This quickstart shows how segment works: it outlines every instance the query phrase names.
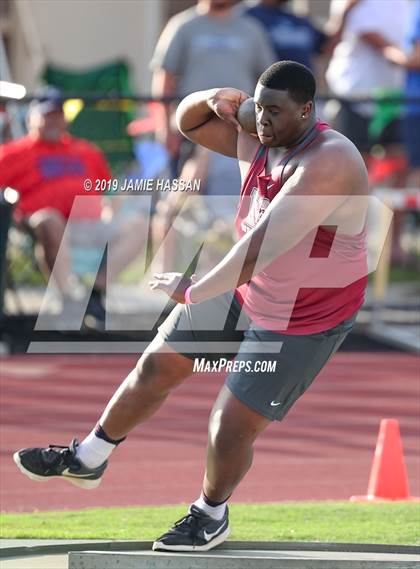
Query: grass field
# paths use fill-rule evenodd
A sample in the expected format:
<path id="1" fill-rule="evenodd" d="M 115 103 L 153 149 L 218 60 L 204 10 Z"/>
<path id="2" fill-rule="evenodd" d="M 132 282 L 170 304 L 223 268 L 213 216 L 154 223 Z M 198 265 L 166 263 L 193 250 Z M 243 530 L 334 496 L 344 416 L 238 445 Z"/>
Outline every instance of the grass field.
<path id="1" fill-rule="evenodd" d="M 345 502 L 296 502 L 279 504 L 247 505 L 234 504 L 230 506 L 232 531 L 231 540 L 356 542 L 366 543 L 420 544 L 420 503 L 387 503 L 361 504 Z M 78 511 L 14 514 L 3 514 L 1 520 L 1 538 L 95 539 L 148 540 L 156 538 L 187 512 L 185 506 L 177 506 L 119 509 L 93 509 Z"/>

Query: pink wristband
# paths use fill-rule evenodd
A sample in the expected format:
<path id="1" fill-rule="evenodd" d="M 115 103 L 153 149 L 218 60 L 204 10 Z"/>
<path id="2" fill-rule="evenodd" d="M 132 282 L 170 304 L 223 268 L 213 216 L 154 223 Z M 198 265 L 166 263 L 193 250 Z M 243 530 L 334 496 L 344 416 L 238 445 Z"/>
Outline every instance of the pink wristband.
<path id="1" fill-rule="evenodd" d="M 189 305 L 192 304 L 196 304 L 192 301 L 191 296 L 191 290 L 193 285 L 191 285 L 185 290 L 184 294 L 185 304 Z"/>

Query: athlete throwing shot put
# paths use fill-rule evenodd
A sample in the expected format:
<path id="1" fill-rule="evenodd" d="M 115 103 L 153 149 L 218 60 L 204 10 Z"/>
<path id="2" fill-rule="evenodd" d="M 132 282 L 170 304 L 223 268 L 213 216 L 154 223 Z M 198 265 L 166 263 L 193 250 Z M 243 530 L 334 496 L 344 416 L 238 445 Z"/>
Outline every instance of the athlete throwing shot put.
<path id="1" fill-rule="evenodd" d="M 164 402 L 170 391 L 192 374 L 195 356 L 215 362 L 223 357 L 244 361 L 276 361 L 275 371 L 260 373 L 239 366 L 229 375 L 214 404 L 209 423 L 207 455 L 202 492 L 183 518 L 154 542 L 153 549 L 176 551 L 208 551 L 229 537 L 228 500 L 252 464 L 254 442 L 272 421 L 282 419 L 332 356 L 353 326 L 357 311 L 363 303 L 366 282 L 365 211 L 362 204 L 368 192 L 366 171 L 360 154 L 350 141 L 317 120 L 314 107 L 315 81 L 311 72 L 299 63 L 284 61 L 273 64 L 260 77 L 254 95 L 256 134 L 247 133 L 238 123 L 238 110 L 250 95 L 228 87 L 195 93 L 182 100 L 177 112 L 178 129 L 190 140 L 217 152 L 239 159 L 243 178 L 237 217 L 238 241 L 221 262 L 202 278 L 192 280 L 177 272 L 153 276 L 150 288 L 165 291 L 177 304 L 136 366 L 114 394 L 94 429 L 80 444 L 75 438 L 68 447 L 28 448 L 15 453 L 14 460 L 21 471 L 35 481 L 59 476 L 82 488 L 98 487 L 112 452 L 137 425 L 147 420 Z"/>

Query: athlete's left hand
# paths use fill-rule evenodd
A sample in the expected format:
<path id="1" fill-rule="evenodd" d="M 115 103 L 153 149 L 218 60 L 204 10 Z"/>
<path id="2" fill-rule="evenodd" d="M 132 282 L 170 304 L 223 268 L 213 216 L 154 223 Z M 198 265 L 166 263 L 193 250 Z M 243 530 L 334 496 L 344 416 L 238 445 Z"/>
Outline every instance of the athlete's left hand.
<path id="1" fill-rule="evenodd" d="M 196 281 L 196 276 L 194 275 L 190 278 L 181 273 L 172 272 L 162 273 L 164 274 L 157 273 L 153 275 L 153 277 L 149 283 L 151 290 L 162 290 L 173 300 L 178 303 L 185 304 L 185 290 Z"/>

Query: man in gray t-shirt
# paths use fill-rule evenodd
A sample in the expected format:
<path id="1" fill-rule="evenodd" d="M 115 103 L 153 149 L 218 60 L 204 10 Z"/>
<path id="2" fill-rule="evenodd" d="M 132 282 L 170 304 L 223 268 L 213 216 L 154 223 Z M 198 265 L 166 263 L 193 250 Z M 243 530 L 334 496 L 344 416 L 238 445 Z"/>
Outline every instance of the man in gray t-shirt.
<path id="1" fill-rule="evenodd" d="M 193 92 L 219 87 L 234 87 L 253 95 L 255 85 L 260 75 L 276 59 L 263 26 L 250 17 L 241 15 L 234 8 L 235 0 L 198 0 L 196 6 L 180 13 L 170 19 L 160 37 L 150 65 L 154 71 L 152 91 L 155 97 L 174 96 L 181 98 Z M 237 160 L 206 151 L 208 155 L 206 173 L 201 179 L 201 188 L 206 195 L 205 202 L 211 213 L 213 204 L 221 217 L 234 216 L 231 199 L 221 200 L 221 196 L 239 195 L 241 179 Z M 196 171 L 200 170 L 199 161 L 192 144 L 181 137 L 173 121 L 174 105 L 164 105 L 162 126 L 156 134 L 157 139 L 165 145 L 173 159 L 172 163 L 173 175 L 184 177 L 182 166 L 188 158 L 188 163 L 195 163 Z M 172 223 L 173 211 L 169 208 L 162 208 L 165 213 L 156 227 L 158 243 L 163 239 L 165 232 L 158 232 Z M 215 194 L 219 196 L 216 204 L 210 197 Z M 223 215 L 220 207 L 222 202 L 226 202 Z M 165 257 L 171 258 L 171 254 L 167 251 Z M 166 265 L 162 270 L 169 270 Z"/>
<path id="2" fill-rule="evenodd" d="M 250 17 L 240 15 L 233 10 L 234 0 L 198 0 L 197 5 L 172 17 L 167 24 L 160 37 L 150 65 L 154 71 L 152 91 L 155 97 L 177 96 L 181 98 L 190 93 L 216 87 L 234 87 L 252 94 L 258 77 L 275 59 L 264 29 Z M 162 141 L 173 156 L 178 149 L 177 139 L 171 127 L 170 110 L 168 105 L 165 112 L 165 132 L 159 134 Z"/>
<path id="3" fill-rule="evenodd" d="M 176 15 L 168 23 L 159 39 L 151 64 L 153 69 L 162 69 L 177 77 L 176 94 L 182 97 L 193 92 L 218 86 L 223 87 L 231 85 L 251 94 L 255 86 L 255 81 L 264 70 L 275 60 L 264 30 L 248 17 L 237 15 L 230 7 L 224 10 L 223 15 L 216 17 L 211 10 L 203 11 L 203 5 L 209 4 L 208 0 L 198 2 L 197 6 Z"/>

